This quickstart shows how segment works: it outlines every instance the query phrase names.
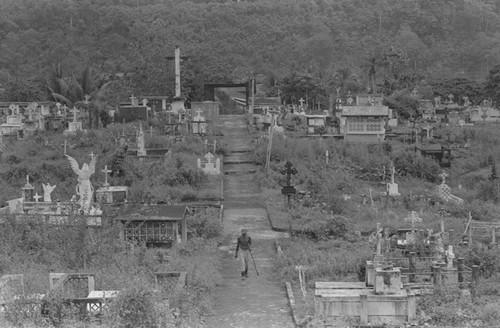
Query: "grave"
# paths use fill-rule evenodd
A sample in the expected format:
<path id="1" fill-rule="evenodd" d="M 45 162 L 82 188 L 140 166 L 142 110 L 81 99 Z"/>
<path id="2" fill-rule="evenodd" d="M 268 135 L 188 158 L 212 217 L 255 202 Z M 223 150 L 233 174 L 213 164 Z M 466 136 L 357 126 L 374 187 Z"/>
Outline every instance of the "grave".
<path id="1" fill-rule="evenodd" d="M 192 126 L 192 132 L 195 134 L 203 134 L 203 135 L 207 133 L 207 123 L 205 123 L 205 118 L 202 114 L 202 110 L 198 109 L 196 113 L 196 114 L 195 118 L 194 116 L 191 122 Z"/>
<path id="2" fill-rule="evenodd" d="M 96 197 L 98 202 L 102 204 L 116 204 L 127 203 L 128 193 L 128 186 L 110 186 L 108 182 L 108 173 L 111 173 L 111 170 L 108 169 L 106 164 L 104 168 L 101 172 L 105 173 L 105 181 L 102 187 L 98 188 L 96 192 Z"/>
<path id="3" fill-rule="evenodd" d="M 222 174 L 221 173 L 221 171 L 220 158 L 216 158 L 214 162 L 214 160 L 215 156 L 210 152 L 209 152 L 204 155 L 204 160 L 198 158 L 198 168 L 202 170 L 205 174 L 216 175 Z"/>
<path id="4" fill-rule="evenodd" d="M 387 183 L 387 191 L 386 195 L 394 197 L 395 196 L 400 196 L 400 194 L 398 191 L 398 184 L 395 183 L 394 177 L 395 173 L 395 169 L 394 164 L 392 164 L 391 177 L 391 182 L 389 183 Z"/>
<path id="5" fill-rule="evenodd" d="M 437 194 L 440 199 L 446 202 L 453 202 L 459 204 L 464 203 L 463 199 L 460 198 L 451 194 L 451 188 L 447 185 L 445 180 L 448 175 L 447 173 L 443 171 L 440 175 L 441 179 L 442 177 L 442 182 L 436 189 Z"/>
<path id="6" fill-rule="evenodd" d="M 115 219 L 121 224 L 120 237 L 126 242 L 139 245 L 144 243 L 148 246 L 157 246 L 161 247 L 170 246 L 176 243 L 185 243 L 187 240 L 187 235 L 186 206 L 176 205 L 151 205 L 141 204 L 133 205 L 129 204 L 121 206 L 118 214 Z"/>
<path id="7" fill-rule="evenodd" d="M 17 135 L 18 131 L 22 131 L 24 128 L 23 117 L 20 112 L 20 106 L 12 104 L 9 108 L 10 113 L 7 117 L 6 123 L 0 124 L 0 132 L 5 136 Z"/>
<path id="8" fill-rule="evenodd" d="M 139 104 L 138 98 L 132 95 L 130 98 L 131 102 L 129 103 L 124 103 L 120 104 L 115 112 L 113 117 L 115 123 L 125 123 L 137 121 L 147 121 L 149 117 L 149 113 L 150 109 L 147 105 Z"/>
<path id="9" fill-rule="evenodd" d="M 73 120 L 72 122 L 68 122 L 68 129 L 63 132 L 65 135 L 69 134 L 73 134 L 77 132 L 77 131 L 81 131 L 83 130 L 82 123 L 77 121 L 77 116 L 79 112 L 79 110 L 74 107 L 73 108 L 71 111 L 73 114 Z"/>

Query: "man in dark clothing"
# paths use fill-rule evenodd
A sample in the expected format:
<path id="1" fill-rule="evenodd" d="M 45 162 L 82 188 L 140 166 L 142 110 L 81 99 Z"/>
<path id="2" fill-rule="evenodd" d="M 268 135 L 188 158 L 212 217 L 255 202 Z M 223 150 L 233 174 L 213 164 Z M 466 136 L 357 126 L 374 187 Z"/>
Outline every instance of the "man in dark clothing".
<path id="1" fill-rule="evenodd" d="M 238 258 L 238 251 L 242 251 L 240 253 L 240 266 L 241 276 L 244 277 L 248 277 L 248 266 L 249 258 L 251 250 L 251 239 L 248 235 L 247 237 L 247 232 L 246 228 L 241 230 L 242 234 L 238 239 L 237 242 L 235 258 Z"/>

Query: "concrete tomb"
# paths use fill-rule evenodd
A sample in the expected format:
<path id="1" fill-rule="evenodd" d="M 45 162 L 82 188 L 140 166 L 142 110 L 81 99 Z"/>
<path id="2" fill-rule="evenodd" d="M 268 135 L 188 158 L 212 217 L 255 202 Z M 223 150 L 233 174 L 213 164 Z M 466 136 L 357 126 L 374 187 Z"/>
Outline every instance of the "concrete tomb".
<path id="1" fill-rule="evenodd" d="M 215 159 L 215 156 L 210 152 L 209 152 L 204 156 L 205 160 L 198 159 L 198 168 L 202 170 L 204 173 L 212 175 L 217 175 L 221 173 L 220 161 L 220 157 Z"/>

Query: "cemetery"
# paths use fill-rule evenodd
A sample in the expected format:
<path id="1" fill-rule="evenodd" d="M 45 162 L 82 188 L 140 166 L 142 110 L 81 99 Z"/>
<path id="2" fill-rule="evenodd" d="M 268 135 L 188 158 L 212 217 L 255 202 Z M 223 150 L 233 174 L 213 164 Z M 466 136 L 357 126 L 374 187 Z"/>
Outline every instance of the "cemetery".
<path id="1" fill-rule="evenodd" d="M 0 327 L 87 328 L 215 328 L 450 327 L 465 328 L 498 327 L 500 320 L 500 178 L 497 172 L 500 113 L 500 3 L 494 0 L 446 2 L 364 1 L 187 1 L 133 0 L 113 1 L 1 1 L 0 104 Z"/>

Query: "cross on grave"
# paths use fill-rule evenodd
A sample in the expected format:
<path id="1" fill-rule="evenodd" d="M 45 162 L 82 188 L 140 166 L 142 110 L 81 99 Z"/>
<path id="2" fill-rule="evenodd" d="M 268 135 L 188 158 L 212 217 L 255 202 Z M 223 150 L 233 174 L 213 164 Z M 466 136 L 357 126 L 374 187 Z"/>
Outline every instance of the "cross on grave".
<path id="1" fill-rule="evenodd" d="M 104 169 L 100 171 L 103 172 L 105 175 L 105 181 L 104 186 L 109 186 L 108 179 L 108 173 L 109 173 L 113 172 L 107 168 L 107 165 L 105 165 Z"/>
<path id="2" fill-rule="evenodd" d="M 73 122 L 76 123 L 77 121 L 77 114 L 79 111 L 75 108 L 77 107 L 72 107 L 74 108 L 70 111 L 73 113 Z"/>
<path id="3" fill-rule="evenodd" d="M 447 182 L 445 181 L 446 177 L 450 176 L 444 171 L 439 175 L 442 179 L 442 184 L 444 184 Z"/>
<path id="4" fill-rule="evenodd" d="M 85 96 L 84 94 L 84 103 L 87 104 L 88 104 L 91 97 L 90 96 L 86 94 Z"/>
<path id="5" fill-rule="evenodd" d="M 207 162 L 207 164 L 211 164 L 213 163 L 214 155 L 210 152 L 209 152 L 204 156 Z"/>
<path id="6" fill-rule="evenodd" d="M 128 98 L 131 100 L 131 103 L 133 106 L 137 98 L 132 95 Z"/>
<path id="7" fill-rule="evenodd" d="M 302 98 L 299 99 L 300 105 L 302 107 L 303 107 L 303 103 L 306 101 Z"/>
<path id="8" fill-rule="evenodd" d="M 286 175 L 287 175 L 287 186 L 290 186 L 291 179 L 291 175 L 294 175 L 298 173 L 297 169 L 296 169 L 290 161 L 287 161 L 285 165 L 285 169 L 281 169 L 280 172 L 281 174 Z"/>
<path id="9" fill-rule="evenodd" d="M 196 112 L 197 116 L 200 117 L 202 116 L 203 112 L 201 109 L 198 109 Z"/>
<path id="10" fill-rule="evenodd" d="M 43 197 L 39 195 L 38 194 L 36 191 L 35 196 L 32 197 L 34 198 L 36 202 L 39 202 L 39 199 Z"/>
<path id="11" fill-rule="evenodd" d="M 90 154 L 91 160 L 93 160 L 95 155 L 92 151 Z"/>

